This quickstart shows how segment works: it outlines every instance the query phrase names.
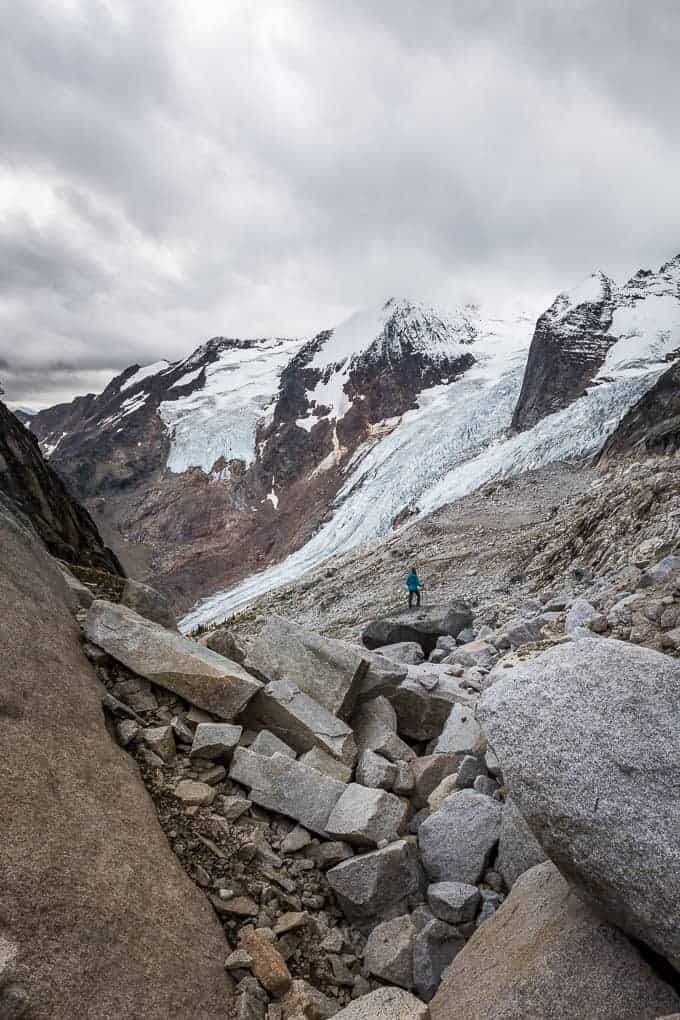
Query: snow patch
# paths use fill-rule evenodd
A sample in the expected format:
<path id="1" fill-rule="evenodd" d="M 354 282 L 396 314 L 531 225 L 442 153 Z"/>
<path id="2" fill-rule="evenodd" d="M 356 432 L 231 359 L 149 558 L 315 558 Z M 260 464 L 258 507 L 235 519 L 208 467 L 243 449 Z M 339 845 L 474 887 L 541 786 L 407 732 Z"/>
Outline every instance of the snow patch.
<path id="1" fill-rule="evenodd" d="M 155 363 L 140 368 L 118 389 L 121 393 L 137 385 L 144 380 L 158 374 L 169 367 L 169 362 L 166 360 L 162 360 Z"/>
<path id="2" fill-rule="evenodd" d="M 163 401 L 158 412 L 171 437 L 171 446 L 166 467 L 174 473 L 181 473 L 192 468 L 199 468 L 209 475 L 217 460 L 242 460 L 247 466 L 254 462 L 257 426 L 269 409 L 278 390 L 281 371 L 304 344 L 304 340 L 254 340 L 247 346 L 224 346 L 216 361 L 205 365 L 205 381 L 202 387 L 174 401 Z M 196 364 L 196 354 L 186 361 L 187 368 Z"/>

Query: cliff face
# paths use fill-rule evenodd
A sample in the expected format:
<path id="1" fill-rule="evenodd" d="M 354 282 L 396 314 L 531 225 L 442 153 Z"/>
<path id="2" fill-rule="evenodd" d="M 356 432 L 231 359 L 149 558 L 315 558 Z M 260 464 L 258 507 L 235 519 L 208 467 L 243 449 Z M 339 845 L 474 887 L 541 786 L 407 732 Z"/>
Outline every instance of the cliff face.
<path id="1" fill-rule="evenodd" d="M 67 562 L 91 566 L 116 574 L 122 574 L 122 569 L 116 557 L 103 543 L 96 526 L 88 512 L 71 497 L 63 481 L 43 458 L 36 438 L 0 401 L 0 494 L 8 504 L 22 512 L 30 521 L 51 554 Z"/>
<path id="2" fill-rule="evenodd" d="M 644 362 L 662 361 L 676 355 L 680 349 L 680 254 L 657 271 L 641 270 L 619 289 L 604 273 L 596 273 L 579 287 L 561 294 L 537 322 L 521 392 L 512 420 L 513 430 L 522 431 L 532 427 L 547 415 L 566 407 L 586 393 L 588 387 L 608 382 L 612 377 L 637 370 Z"/>
<path id="3" fill-rule="evenodd" d="M 629 410 L 605 444 L 598 459 L 600 463 L 605 463 L 617 456 L 636 454 L 671 454 L 680 451 L 680 362 L 676 362 L 662 375 L 651 389 Z"/>

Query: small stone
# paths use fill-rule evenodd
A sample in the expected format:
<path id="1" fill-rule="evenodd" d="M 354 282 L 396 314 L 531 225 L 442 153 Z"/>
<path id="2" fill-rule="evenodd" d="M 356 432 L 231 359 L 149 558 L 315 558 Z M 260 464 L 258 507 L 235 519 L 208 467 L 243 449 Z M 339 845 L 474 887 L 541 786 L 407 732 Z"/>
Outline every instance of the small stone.
<path id="1" fill-rule="evenodd" d="M 400 761 L 395 763 L 396 775 L 392 789 L 392 792 L 397 796 L 409 798 L 413 794 L 415 787 L 415 781 L 412 769 L 411 764 L 407 762 Z"/>
<path id="2" fill-rule="evenodd" d="M 226 769 L 221 765 L 216 765 L 199 772 L 199 781 L 211 786 L 216 786 L 226 778 L 227 774 Z"/>
<path id="3" fill-rule="evenodd" d="M 352 776 L 352 769 L 347 765 L 339 761 L 321 748 L 315 747 L 301 755 L 299 762 L 341 782 L 346 783 L 350 781 Z"/>
<path id="4" fill-rule="evenodd" d="M 239 896 L 228 899 L 224 899 L 217 895 L 211 895 L 210 898 L 217 912 L 222 915 L 241 917 L 252 917 L 257 915 L 258 911 L 258 906 L 254 900 L 248 896 Z"/>
<path id="5" fill-rule="evenodd" d="M 413 952 L 414 984 L 418 995 L 427 1002 L 431 1000 L 439 986 L 444 972 L 465 944 L 465 937 L 455 928 L 438 919 L 433 919 L 418 932 L 415 939 Z"/>
<path id="6" fill-rule="evenodd" d="M 470 755 L 466 755 L 461 762 L 458 768 L 456 787 L 459 789 L 467 789 L 472 788 L 477 777 L 484 774 L 485 767 L 476 756 Z"/>
<path id="7" fill-rule="evenodd" d="M 312 838 L 309 832 L 302 826 L 298 825 L 289 833 L 284 838 L 281 843 L 281 853 L 288 854 L 294 853 L 302 849 L 311 844 Z"/>
<path id="8" fill-rule="evenodd" d="M 235 821 L 250 809 L 252 802 L 246 798 L 238 795 L 230 796 L 222 796 L 216 797 L 213 807 L 215 811 L 220 815 L 230 821 Z"/>
<path id="9" fill-rule="evenodd" d="M 147 748 L 143 748 L 140 753 L 143 760 L 150 768 L 162 768 L 166 762 L 155 753 Z"/>
<path id="10" fill-rule="evenodd" d="M 296 751 L 274 734 L 267 730 L 261 730 L 250 744 L 250 749 L 256 753 L 267 756 L 271 756 L 276 753 L 280 753 L 292 758 L 297 758 Z"/>
<path id="11" fill-rule="evenodd" d="M 174 792 L 176 797 L 184 803 L 190 806 L 207 806 L 212 804 L 216 795 L 216 790 L 208 784 L 191 780 L 181 780 L 177 785 Z"/>
<path id="12" fill-rule="evenodd" d="M 385 922 L 375 927 L 369 936 L 365 949 L 364 963 L 368 973 L 394 985 L 407 989 L 413 988 L 413 948 L 416 931 L 409 915 L 405 915 Z"/>
<path id="13" fill-rule="evenodd" d="M 193 734 L 191 729 L 185 721 L 180 716 L 176 715 L 171 718 L 170 725 L 173 731 L 175 738 L 178 742 L 191 745 L 193 742 Z"/>
<path id="14" fill-rule="evenodd" d="M 292 931 L 305 927 L 309 920 L 309 915 L 305 912 L 287 912 L 282 915 L 275 924 L 274 929 L 275 935 L 280 936 Z"/>
<path id="15" fill-rule="evenodd" d="M 329 1020 L 338 1013 L 338 1000 L 331 999 L 302 979 L 295 979 L 281 1002 L 283 1016 L 283 1020 Z"/>
<path id="16" fill-rule="evenodd" d="M 473 789 L 477 792 L 487 796 L 493 797 L 498 789 L 498 783 L 493 779 L 484 775 L 478 775 L 473 784 Z"/>
<path id="17" fill-rule="evenodd" d="M 190 753 L 192 759 L 201 758 L 211 761 L 226 761 L 230 760 L 242 734 L 242 726 L 225 723 L 214 723 L 200 723 L 196 728 Z"/>
<path id="18" fill-rule="evenodd" d="M 225 962 L 225 968 L 228 970 L 245 969 L 250 970 L 252 963 L 252 958 L 246 950 L 241 948 L 232 952 Z"/>
<path id="19" fill-rule="evenodd" d="M 441 882 L 429 886 L 427 892 L 428 902 L 433 914 L 440 919 L 452 925 L 462 924 L 474 919 L 482 899 L 479 889 L 474 885 L 458 882 Z"/>
<path id="20" fill-rule="evenodd" d="M 482 900 L 482 906 L 476 921 L 477 928 L 479 927 L 491 918 L 503 903 L 504 897 L 498 893 L 490 890 L 480 889 Z"/>
<path id="21" fill-rule="evenodd" d="M 355 1000 L 349 1005 L 336 1014 L 335 1020 L 429 1020 L 429 1011 L 426 1005 L 406 990 L 392 987 L 382 987 Z"/>
<path id="22" fill-rule="evenodd" d="M 340 841 L 329 841 L 321 844 L 316 850 L 315 855 L 319 862 L 319 866 L 322 870 L 326 870 L 354 857 L 354 851 L 348 843 Z"/>
<path id="23" fill-rule="evenodd" d="M 172 727 L 168 726 L 147 727 L 143 729 L 141 735 L 144 742 L 149 749 L 165 762 L 167 762 L 175 756 L 176 750 Z"/>
<path id="24" fill-rule="evenodd" d="M 122 747 L 126 748 L 137 739 L 140 733 L 141 728 L 134 720 L 128 719 L 124 719 L 116 724 L 116 730 L 118 741 Z"/>
<path id="25" fill-rule="evenodd" d="M 397 775 L 396 765 L 368 748 L 360 756 L 356 772 L 356 779 L 358 783 L 368 788 L 391 790 Z"/>
<path id="26" fill-rule="evenodd" d="M 259 929 L 247 929 L 242 932 L 240 940 L 241 946 L 252 957 L 252 972 L 267 992 L 274 996 L 280 997 L 285 994 L 290 987 L 292 979 L 290 972 L 280 952 Z"/>
<path id="27" fill-rule="evenodd" d="M 432 812 L 437 811 L 449 797 L 458 792 L 457 781 L 457 772 L 445 777 L 431 794 L 428 799 L 428 806 Z"/>

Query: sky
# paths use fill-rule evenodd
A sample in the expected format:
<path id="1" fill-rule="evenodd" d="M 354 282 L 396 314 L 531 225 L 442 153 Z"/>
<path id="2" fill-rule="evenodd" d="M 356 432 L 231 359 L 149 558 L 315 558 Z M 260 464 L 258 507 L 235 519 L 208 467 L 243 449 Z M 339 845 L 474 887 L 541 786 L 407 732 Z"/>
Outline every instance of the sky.
<path id="1" fill-rule="evenodd" d="M 210 336 L 309 336 L 336 324 L 359 307 L 402 296 L 451 307 L 474 300 L 492 312 L 522 308 L 536 315 L 561 291 L 599 267 L 622 281 L 640 267 L 655 267 L 680 251 L 680 135 L 677 115 L 680 39 L 680 5 L 670 0 L 382 0 L 0 0 L 0 379 L 10 403 L 40 408 L 101 387 L 124 366 L 183 357 Z"/>

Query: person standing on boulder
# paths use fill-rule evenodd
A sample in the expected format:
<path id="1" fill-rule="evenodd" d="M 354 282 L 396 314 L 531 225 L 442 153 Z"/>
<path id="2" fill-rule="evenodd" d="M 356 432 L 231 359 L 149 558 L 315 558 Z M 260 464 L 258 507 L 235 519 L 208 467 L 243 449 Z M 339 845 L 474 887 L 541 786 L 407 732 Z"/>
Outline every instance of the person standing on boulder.
<path id="1" fill-rule="evenodd" d="M 421 590 L 422 586 L 415 567 L 414 565 L 406 579 L 406 584 L 409 594 L 409 608 L 412 608 L 414 596 L 415 597 L 417 607 L 420 607 L 421 603 Z"/>

